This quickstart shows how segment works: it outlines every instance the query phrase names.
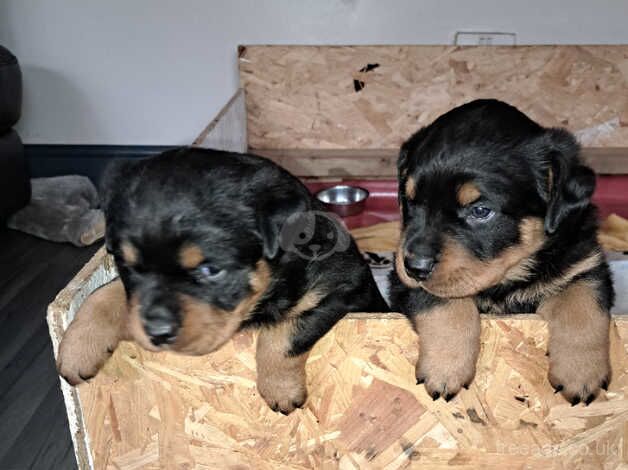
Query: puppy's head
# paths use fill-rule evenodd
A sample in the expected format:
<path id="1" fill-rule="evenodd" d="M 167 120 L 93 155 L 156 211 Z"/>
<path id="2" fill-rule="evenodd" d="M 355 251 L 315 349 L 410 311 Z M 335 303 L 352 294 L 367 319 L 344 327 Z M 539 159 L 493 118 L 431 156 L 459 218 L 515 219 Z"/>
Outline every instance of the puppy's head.
<path id="1" fill-rule="evenodd" d="M 402 282 L 411 287 L 422 287 L 438 297 L 462 297 L 472 295 L 506 281 L 526 278 L 531 257 L 553 236 L 566 226 L 576 223 L 579 212 L 589 205 L 595 182 L 594 173 L 578 161 L 579 148 L 572 135 L 563 130 L 543 128 L 512 106 L 493 100 L 478 100 L 454 109 L 419 131 L 403 145 L 398 162 L 399 178 L 399 196 L 403 220 L 401 241 L 396 259 L 396 270 Z"/>
<path id="2" fill-rule="evenodd" d="M 193 151 L 171 152 L 133 164 L 124 164 L 110 170 L 103 184 L 104 204 L 107 222 L 106 240 L 108 251 L 113 254 L 128 297 L 130 309 L 130 333 L 139 344 L 150 350 L 170 349 L 189 354 L 203 354 L 216 350 L 230 338 L 250 315 L 272 281 L 271 262 L 278 254 L 278 236 L 283 220 L 299 209 L 300 197 L 283 192 L 287 199 L 281 201 L 254 190 L 257 179 L 272 179 L 273 175 L 225 160 L 234 156 L 195 155 Z"/>

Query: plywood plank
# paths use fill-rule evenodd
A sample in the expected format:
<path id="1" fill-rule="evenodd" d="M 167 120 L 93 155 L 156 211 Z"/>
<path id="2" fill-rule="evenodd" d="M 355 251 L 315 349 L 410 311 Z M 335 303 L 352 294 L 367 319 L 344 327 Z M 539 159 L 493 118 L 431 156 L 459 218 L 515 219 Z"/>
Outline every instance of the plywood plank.
<path id="1" fill-rule="evenodd" d="M 359 177 L 382 178 L 397 178 L 397 172 L 396 163 L 399 149 L 250 149 L 254 153 L 267 157 L 297 176 L 308 177 Z M 601 147 L 597 148 L 585 147 L 582 151 L 582 158 L 588 164 L 599 174 L 628 174 L 628 147 L 624 148 L 617 147 L 605 148 Z"/>
<path id="2" fill-rule="evenodd" d="M 451 108 L 476 98 L 498 98 L 512 103 L 543 125 L 565 127 L 576 133 L 584 146 L 628 147 L 628 45 L 612 46 L 504 46 L 480 47 L 424 46 L 242 46 L 240 54 L 240 81 L 245 90 L 249 139 L 251 149 L 371 149 L 396 148 L 415 131 Z M 379 64 L 370 71 L 361 72 L 367 64 Z M 362 82 L 364 87 L 356 92 L 354 80 Z"/>
<path id="3" fill-rule="evenodd" d="M 130 469 L 142 462 L 145 468 L 223 468 L 237 464 L 250 468 L 318 468 L 352 462 L 364 468 L 402 468 L 409 463 L 431 465 L 439 462 L 454 467 L 467 467 L 489 462 L 503 467 L 526 463 L 532 468 L 575 468 L 619 465 L 623 458 L 620 453 L 628 412 L 626 364 L 627 322 L 616 320 L 612 329 L 614 378 L 610 391 L 589 407 L 572 407 L 554 392 L 547 381 L 546 326 L 539 318 L 521 320 L 510 318 L 484 320 L 478 374 L 472 386 L 451 402 L 433 401 L 413 379 L 418 340 L 404 319 L 344 319 L 316 345 L 308 363 L 310 397 L 305 408 L 287 417 L 269 410 L 255 389 L 254 336 L 251 332 L 240 334 L 217 353 L 195 359 L 167 353 L 150 354 L 127 342 L 118 350 L 99 377 L 79 388 L 87 432 L 91 441 L 95 468 Z"/>

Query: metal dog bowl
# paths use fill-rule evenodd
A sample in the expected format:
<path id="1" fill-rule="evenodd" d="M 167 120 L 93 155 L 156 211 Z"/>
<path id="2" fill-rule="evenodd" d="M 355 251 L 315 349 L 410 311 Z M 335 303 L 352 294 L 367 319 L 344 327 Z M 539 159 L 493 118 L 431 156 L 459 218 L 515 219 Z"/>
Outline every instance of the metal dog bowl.
<path id="1" fill-rule="evenodd" d="M 369 193 L 366 189 L 359 187 L 344 185 L 337 185 L 320 191 L 316 195 L 317 199 L 322 202 L 327 209 L 334 212 L 342 217 L 360 214 L 364 209 Z"/>

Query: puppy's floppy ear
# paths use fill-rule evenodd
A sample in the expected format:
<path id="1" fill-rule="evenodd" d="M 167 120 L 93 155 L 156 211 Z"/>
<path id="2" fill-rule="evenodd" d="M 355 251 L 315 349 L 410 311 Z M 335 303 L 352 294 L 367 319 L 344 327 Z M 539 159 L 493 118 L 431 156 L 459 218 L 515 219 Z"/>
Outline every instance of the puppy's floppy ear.
<path id="1" fill-rule="evenodd" d="M 402 144 L 398 158 L 397 163 L 398 177 L 400 182 L 406 176 L 408 163 L 409 154 L 419 149 L 423 142 L 426 136 L 427 128 L 424 127 L 420 129 Z"/>
<path id="2" fill-rule="evenodd" d="M 546 155 L 546 164 L 547 172 L 546 176 L 547 188 L 540 193 L 546 195 L 547 209 L 544 225 L 546 233 L 551 235 L 556 231 L 563 220 L 569 215 L 588 206 L 595 189 L 595 174 L 590 168 L 582 164 L 579 158 L 580 148 L 573 135 L 562 129 L 549 129 L 545 137 L 549 140 L 549 150 Z"/>
<path id="3" fill-rule="evenodd" d="M 409 150 L 408 147 L 408 142 L 405 142 L 401 147 L 397 161 L 398 178 L 401 179 L 401 177 L 405 175 L 407 168 L 407 162 Z"/>
<path id="4" fill-rule="evenodd" d="M 105 237 L 105 244 L 108 252 L 112 251 L 112 246 L 111 227 L 115 224 L 117 216 L 121 210 L 120 206 L 122 201 L 127 198 L 128 184 L 128 175 L 132 174 L 136 165 L 135 162 L 123 160 L 113 160 L 107 167 L 99 183 L 99 191 L 100 207 L 104 211 L 106 220 Z"/>
<path id="5" fill-rule="evenodd" d="M 108 207 L 112 202 L 115 193 L 122 192 L 126 189 L 125 181 L 127 176 L 132 173 L 133 169 L 136 165 L 136 162 L 125 160 L 118 159 L 114 160 L 107 166 L 99 183 L 99 187 L 100 207 L 106 211 Z"/>
<path id="6" fill-rule="evenodd" d="M 407 179 L 409 160 L 410 153 L 419 150 L 426 136 L 427 128 L 423 127 L 402 144 L 397 160 L 398 182 L 398 197 L 400 204 L 405 196 L 403 189 Z"/>
<path id="7" fill-rule="evenodd" d="M 307 210 L 307 204 L 303 195 L 294 192 L 288 196 L 284 196 L 280 198 L 271 198 L 257 205 L 256 216 L 257 228 L 263 244 L 263 253 L 264 257 L 271 260 L 277 257 L 281 246 L 280 241 L 281 231 L 288 218 L 293 215 Z"/>

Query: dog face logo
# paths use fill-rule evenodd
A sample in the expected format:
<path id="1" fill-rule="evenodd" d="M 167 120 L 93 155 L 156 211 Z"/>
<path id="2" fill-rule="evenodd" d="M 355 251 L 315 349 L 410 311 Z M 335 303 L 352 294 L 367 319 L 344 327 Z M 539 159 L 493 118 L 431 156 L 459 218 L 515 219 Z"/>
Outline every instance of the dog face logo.
<path id="1" fill-rule="evenodd" d="M 297 254 L 301 258 L 309 260 L 324 260 L 335 253 L 346 251 L 350 245 L 350 237 L 338 217 L 333 214 L 319 211 L 309 211 L 292 214 L 283 224 L 280 234 L 280 246 L 284 251 Z"/>

